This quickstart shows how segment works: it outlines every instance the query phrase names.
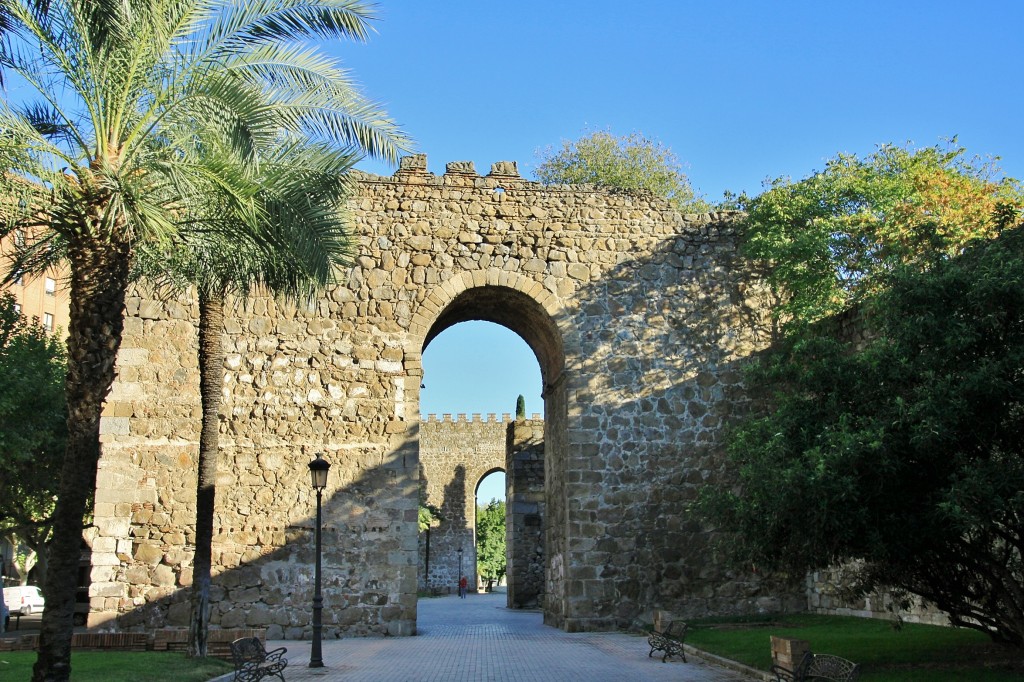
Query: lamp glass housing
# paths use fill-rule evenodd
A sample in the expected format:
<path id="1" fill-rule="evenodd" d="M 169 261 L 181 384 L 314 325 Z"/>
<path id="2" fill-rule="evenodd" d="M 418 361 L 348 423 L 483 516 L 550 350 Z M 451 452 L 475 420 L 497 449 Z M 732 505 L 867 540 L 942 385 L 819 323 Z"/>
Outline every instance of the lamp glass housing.
<path id="1" fill-rule="evenodd" d="M 328 472 L 331 465 L 321 457 L 319 452 L 316 458 L 308 464 L 311 476 L 311 483 L 313 488 L 317 490 L 323 490 L 327 484 Z"/>

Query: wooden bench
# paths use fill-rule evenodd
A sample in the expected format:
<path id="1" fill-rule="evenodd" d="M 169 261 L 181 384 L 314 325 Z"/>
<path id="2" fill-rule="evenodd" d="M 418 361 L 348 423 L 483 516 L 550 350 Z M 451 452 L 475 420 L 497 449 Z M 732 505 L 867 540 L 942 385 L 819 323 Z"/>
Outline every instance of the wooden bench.
<path id="1" fill-rule="evenodd" d="M 287 661 L 283 656 L 286 651 L 283 647 L 267 652 L 259 637 L 246 637 L 234 640 L 230 647 L 235 668 L 235 675 L 234 680 L 238 682 L 257 682 L 267 677 L 275 676 L 285 682 L 283 671 L 287 665 Z"/>
<path id="2" fill-rule="evenodd" d="M 687 625 L 684 621 L 674 620 L 662 631 L 653 631 L 647 639 L 651 649 L 649 653 L 650 658 L 655 651 L 663 651 L 662 662 L 666 662 L 668 657 L 676 655 L 680 656 L 685 664 L 687 661 L 684 649 L 684 641 L 687 630 Z"/>
<path id="3" fill-rule="evenodd" d="M 777 665 L 772 667 L 770 672 L 775 675 L 776 682 L 853 682 L 858 679 L 860 672 L 860 666 L 846 659 L 832 655 L 807 652 L 797 666 L 795 672 Z"/>

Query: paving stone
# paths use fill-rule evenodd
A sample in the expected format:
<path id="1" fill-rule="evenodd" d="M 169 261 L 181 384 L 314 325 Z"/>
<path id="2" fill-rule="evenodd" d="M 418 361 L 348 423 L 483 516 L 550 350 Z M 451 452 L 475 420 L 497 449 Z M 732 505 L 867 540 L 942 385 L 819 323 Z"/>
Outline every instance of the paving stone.
<path id="1" fill-rule="evenodd" d="M 472 594 L 463 600 L 455 596 L 419 600 L 418 636 L 409 638 L 362 638 L 324 641 L 322 647 L 325 668 L 308 669 L 310 641 L 267 642 L 268 649 L 286 645 L 289 664 L 285 676 L 289 682 L 344 680 L 350 682 L 615 682 L 622 680 L 716 682 L 733 682 L 752 679 L 741 674 L 691 657 L 688 663 L 671 660 L 663 664 L 658 657 L 650 658 L 645 637 L 621 633 L 568 633 L 542 624 L 540 611 L 506 609 L 503 590 L 488 594 Z M 230 680 L 231 674 L 216 681 Z"/>

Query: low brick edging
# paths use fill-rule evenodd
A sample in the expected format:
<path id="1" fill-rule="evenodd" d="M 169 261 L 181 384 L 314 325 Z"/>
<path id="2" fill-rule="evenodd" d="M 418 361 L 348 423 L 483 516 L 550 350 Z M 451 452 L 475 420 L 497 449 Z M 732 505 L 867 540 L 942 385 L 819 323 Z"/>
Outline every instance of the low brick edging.
<path id="1" fill-rule="evenodd" d="M 38 635 L 22 635 L 15 637 L 0 638 L 0 652 L 4 652 L 30 650 L 34 650 L 38 641 Z"/>
<path id="2" fill-rule="evenodd" d="M 74 649 L 83 649 L 87 650 L 100 649 L 132 650 L 143 651 L 149 649 L 149 636 L 145 633 L 73 633 L 70 647 Z M 32 651 L 38 649 L 39 634 L 30 634 L 14 638 L 0 639 L 0 651 Z"/>
<path id="3" fill-rule="evenodd" d="M 207 642 L 208 655 L 230 661 L 232 660 L 230 645 L 235 639 L 246 637 L 258 637 L 265 647 L 266 641 L 266 628 L 231 628 L 229 629 L 211 629 L 208 634 Z M 155 631 L 153 638 L 152 651 L 169 651 L 186 652 L 188 645 L 188 630 L 184 628 L 164 628 Z"/>
<path id="4" fill-rule="evenodd" d="M 167 651 L 186 652 L 188 644 L 188 630 L 183 628 L 164 628 L 153 632 L 77 633 L 73 634 L 71 644 L 72 649 L 88 650 L 157 651 Z M 244 637 L 258 637 L 265 645 L 266 639 L 266 628 L 234 628 L 210 630 L 208 637 L 208 655 L 231 661 L 230 643 L 236 639 Z M 38 649 L 39 634 L 0 639 L 0 652 L 11 651 L 34 651 Z"/>

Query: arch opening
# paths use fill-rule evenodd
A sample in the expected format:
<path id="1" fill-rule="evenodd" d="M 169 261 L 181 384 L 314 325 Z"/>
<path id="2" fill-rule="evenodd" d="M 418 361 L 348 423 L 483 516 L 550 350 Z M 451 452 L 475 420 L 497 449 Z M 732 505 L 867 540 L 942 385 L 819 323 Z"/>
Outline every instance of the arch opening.
<path id="1" fill-rule="evenodd" d="M 484 473 L 477 483 L 475 494 L 476 503 L 479 507 L 487 504 L 492 500 L 504 501 L 506 498 L 506 473 L 504 468 L 495 468 Z"/>
<path id="2" fill-rule="evenodd" d="M 476 507 L 474 518 L 475 548 L 477 559 L 476 571 L 479 578 L 478 588 L 488 592 L 504 584 L 508 565 L 507 546 L 507 529 L 506 477 L 504 469 L 496 468 L 485 473 L 478 481 L 475 494 Z"/>
<path id="3" fill-rule="evenodd" d="M 539 362 L 543 382 L 546 387 L 558 380 L 565 365 L 564 350 L 561 335 L 554 322 L 541 305 L 525 294 L 514 289 L 500 286 L 482 286 L 466 290 L 449 303 L 439 315 L 425 336 L 422 347 L 424 352 L 438 335 L 457 324 L 476 320 L 495 323 L 508 329 L 518 335 L 531 349 Z"/>
<path id="4" fill-rule="evenodd" d="M 434 557 L 430 574 L 421 574 L 420 590 L 450 592 L 449 587 L 437 584 L 443 573 L 436 568 L 442 563 L 461 556 L 463 569 L 477 566 L 476 500 L 477 482 L 494 471 L 503 470 L 506 476 L 505 520 L 507 599 L 508 607 L 547 607 L 545 601 L 548 545 L 559 541 L 549 539 L 546 509 L 551 498 L 555 507 L 565 508 L 557 495 L 545 488 L 545 470 L 552 461 L 563 461 L 566 448 L 566 402 L 563 377 L 565 362 L 563 337 L 553 316 L 533 297 L 512 287 L 486 285 L 467 288 L 453 297 L 438 313 L 422 340 L 424 374 L 419 389 L 424 399 L 434 392 L 440 378 L 431 375 L 426 350 L 446 331 L 462 323 L 478 321 L 493 323 L 511 331 L 528 346 L 540 368 L 543 410 L 513 419 L 518 391 L 506 391 L 500 418 L 481 418 L 479 409 L 469 418 L 459 414 L 453 420 L 448 410 L 421 420 L 420 458 L 426 502 L 441 506 L 443 518 L 432 532 L 431 547 Z M 441 446 L 445 429 L 451 432 L 479 433 L 472 445 L 459 445 L 453 440 Z M 481 464 L 472 464 L 455 451 L 461 447 L 481 454 Z M 444 471 L 438 471 L 430 460 L 442 454 L 449 460 Z M 457 585 L 458 567 L 453 564 L 448 585 Z M 500 454 L 500 464 L 482 464 L 494 454 Z M 456 467 L 461 467 L 461 485 L 450 478 L 459 472 Z M 476 570 L 468 577 L 471 586 L 476 583 Z M 450 479 L 447 486 L 439 485 L 438 477 Z M 438 405 L 432 401 L 419 400 L 421 405 Z M 421 553 L 426 550 L 421 533 Z M 428 407 L 424 412 L 433 412 L 437 407 Z M 469 560 L 469 547 L 474 556 Z"/>

